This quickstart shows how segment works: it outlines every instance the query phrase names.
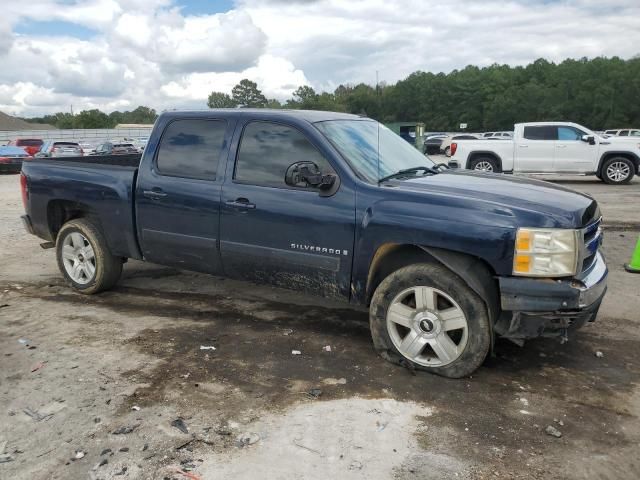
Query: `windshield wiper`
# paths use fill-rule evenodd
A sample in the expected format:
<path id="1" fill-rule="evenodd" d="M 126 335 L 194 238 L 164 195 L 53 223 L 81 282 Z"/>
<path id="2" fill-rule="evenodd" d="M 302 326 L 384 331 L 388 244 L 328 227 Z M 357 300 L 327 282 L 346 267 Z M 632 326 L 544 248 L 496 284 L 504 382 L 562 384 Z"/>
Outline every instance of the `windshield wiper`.
<path id="1" fill-rule="evenodd" d="M 437 169 L 432 167 L 420 166 L 416 166 L 418 167 L 414 167 L 400 170 L 394 173 L 381 178 L 378 180 L 378 184 L 388 180 L 405 176 L 408 174 L 416 173 L 423 170 L 426 174 L 430 174 L 434 175 L 439 173 Z"/>

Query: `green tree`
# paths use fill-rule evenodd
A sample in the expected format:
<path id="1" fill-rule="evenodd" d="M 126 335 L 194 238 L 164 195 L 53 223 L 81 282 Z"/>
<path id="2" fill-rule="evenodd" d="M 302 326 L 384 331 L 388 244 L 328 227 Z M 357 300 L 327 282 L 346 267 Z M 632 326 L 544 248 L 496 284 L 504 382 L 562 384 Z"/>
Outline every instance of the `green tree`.
<path id="1" fill-rule="evenodd" d="M 301 86 L 292 93 L 293 97 L 288 103 L 289 108 L 306 109 L 314 109 L 316 106 L 318 95 L 312 87 L 304 85 L 306 86 Z"/>
<path id="2" fill-rule="evenodd" d="M 207 104 L 209 108 L 234 108 L 237 106 L 237 102 L 229 95 L 225 93 L 221 92 L 214 92 L 209 95 L 208 99 Z"/>
<path id="3" fill-rule="evenodd" d="M 266 108 L 275 109 L 279 109 L 283 108 L 283 106 L 279 100 L 275 99 L 268 99 L 266 104 L 265 106 Z"/>
<path id="4" fill-rule="evenodd" d="M 112 128 L 115 126 L 109 116 L 97 109 L 90 110 L 84 110 L 79 113 L 74 120 L 75 128 L 89 129 Z"/>
<path id="5" fill-rule="evenodd" d="M 244 78 L 232 89 L 232 98 L 237 104 L 247 107 L 260 108 L 264 108 L 267 103 L 267 99 L 258 88 L 256 83 Z"/>

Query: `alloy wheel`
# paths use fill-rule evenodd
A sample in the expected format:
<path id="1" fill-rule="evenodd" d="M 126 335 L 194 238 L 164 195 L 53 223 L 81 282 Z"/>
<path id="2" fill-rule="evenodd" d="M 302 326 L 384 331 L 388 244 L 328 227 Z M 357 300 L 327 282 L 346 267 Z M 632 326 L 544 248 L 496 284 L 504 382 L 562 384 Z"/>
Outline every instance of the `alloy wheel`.
<path id="1" fill-rule="evenodd" d="M 466 316 L 461 308 L 449 295 L 433 287 L 417 286 L 402 291 L 394 298 L 389 307 L 386 318 L 387 330 L 392 341 L 397 350 L 406 358 L 422 366 L 434 367 L 447 365 L 455 361 L 464 352 L 468 339 L 468 325 Z"/>

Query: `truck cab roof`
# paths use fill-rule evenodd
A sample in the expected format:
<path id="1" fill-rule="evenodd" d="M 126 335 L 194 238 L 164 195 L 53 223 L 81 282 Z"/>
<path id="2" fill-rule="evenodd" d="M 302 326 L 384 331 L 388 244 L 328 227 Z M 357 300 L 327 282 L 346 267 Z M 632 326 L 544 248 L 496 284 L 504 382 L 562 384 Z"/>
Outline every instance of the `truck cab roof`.
<path id="1" fill-rule="evenodd" d="M 285 119 L 289 119 L 293 118 L 303 120 L 312 123 L 331 120 L 354 120 L 367 118 L 358 115 L 343 113 L 325 111 L 305 110 L 272 109 L 254 108 L 237 108 L 235 109 L 218 109 L 175 111 L 166 112 L 162 114 L 160 118 L 167 119 L 189 117 L 210 117 L 214 116 L 232 118 L 249 116 L 253 118 Z"/>

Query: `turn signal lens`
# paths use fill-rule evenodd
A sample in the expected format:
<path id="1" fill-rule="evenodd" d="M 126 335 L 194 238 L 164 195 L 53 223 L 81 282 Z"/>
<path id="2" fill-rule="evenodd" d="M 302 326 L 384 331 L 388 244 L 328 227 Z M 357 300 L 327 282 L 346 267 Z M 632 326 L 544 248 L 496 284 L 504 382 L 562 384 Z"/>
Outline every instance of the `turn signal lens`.
<path id="1" fill-rule="evenodd" d="M 525 274 L 529 272 L 531 268 L 531 257 L 528 255 L 516 255 L 514 262 L 514 271 L 518 273 L 525 273 Z"/>
<path id="2" fill-rule="evenodd" d="M 527 230 L 519 230 L 517 234 L 516 243 L 516 247 L 517 251 L 522 252 L 530 251 L 531 243 L 531 232 Z"/>

